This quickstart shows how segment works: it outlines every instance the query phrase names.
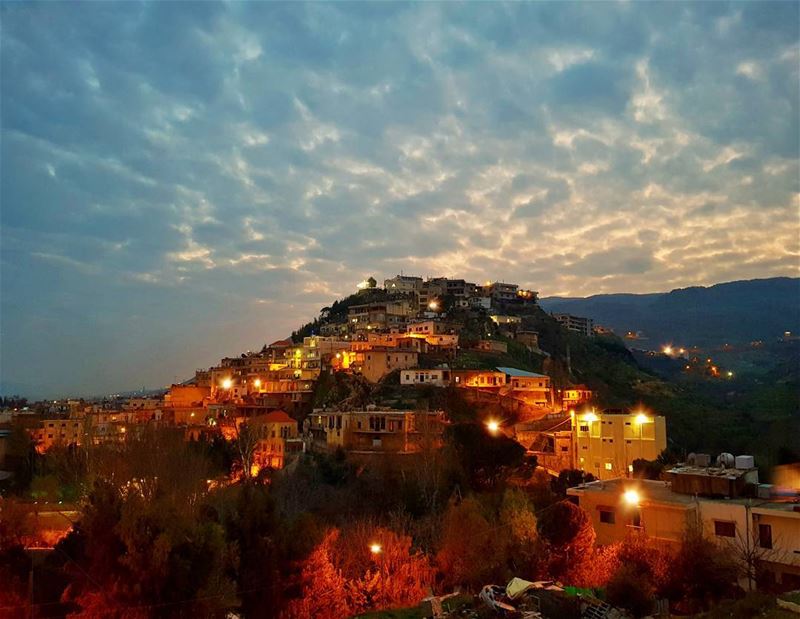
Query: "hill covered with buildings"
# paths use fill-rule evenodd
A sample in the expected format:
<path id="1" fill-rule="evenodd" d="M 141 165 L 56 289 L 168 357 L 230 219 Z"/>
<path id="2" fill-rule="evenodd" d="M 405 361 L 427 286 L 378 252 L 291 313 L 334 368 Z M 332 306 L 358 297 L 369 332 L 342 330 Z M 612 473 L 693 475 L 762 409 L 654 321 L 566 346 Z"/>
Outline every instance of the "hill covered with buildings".
<path id="1" fill-rule="evenodd" d="M 0 577 L 9 583 L 6 605 L 24 608 L 29 577 L 44 583 L 32 598 L 59 616 L 79 611 L 101 617 L 121 607 L 191 608 L 199 615 L 220 616 L 233 608 L 244 616 L 262 616 L 263 608 L 274 608 L 276 616 L 334 618 L 380 608 L 415 605 L 432 590 L 443 594 L 458 588 L 483 595 L 459 598 L 467 613 L 477 604 L 514 603 L 520 610 L 548 596 L 546 616 L 624 616 L 652 610 L 656 596 L 676 610 L 699 609 L 740 585 L 788 588 L 800 575 L 800 566 L 786 551 L 799 537 L 792 501 L 800 501 L 794 469 L 784 466 L 772 480 L 792 489 L 785 495 L 762 483 L 772 464 L 797 462 L 797 382 L 792 373 L 799 341 L 784 336 L 775 350 L 748 346 L 748 352 L 778 359 L 754 375 L 730 371 L 723 361 L 738 349 L 631 349 L 613 330 L 578 312 L 546 313 L 535 292 L 504 281 L 476 284 L 460 279 L 396 276 L 379 283 L 372 277 L 287 337 L 227 358 L 163 392 L 31 403 L 16 399 L 0 401 L 0 542 L 13 550 L 0 556 Z M 758 524 L 758 551 L 750 538 L 738 555 L 725 544 Z M 633 557 L 644 566 L 632 593 L 625 565 Z M 40 567 L 25 558 L 24 548 L 43 548 L 49 558 Z M 702 536 L 692 537 L 693 521 L 707 528 Z M 566 587 L 535 584 L 543 579 L 567 583 Z M 749 568 L 756 553 L 760 559 L 758 575 Z M 486 587 L 522 575 L 507 587 Z M 618 608 L 612 611 L 597 590 Z M 570 591 L 583 587 L 580 601 Z M 757 512 L 747 502 L 759 498 Z"/>

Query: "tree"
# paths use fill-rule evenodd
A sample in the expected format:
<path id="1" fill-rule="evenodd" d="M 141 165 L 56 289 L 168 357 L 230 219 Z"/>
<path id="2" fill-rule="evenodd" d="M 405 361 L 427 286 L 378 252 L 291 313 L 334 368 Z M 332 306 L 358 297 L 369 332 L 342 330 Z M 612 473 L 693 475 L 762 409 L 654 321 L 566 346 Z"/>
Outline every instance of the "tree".
<path id="1" fill-rule="evenodd" d="M 305 562 L 301 573 L 302 597 L 289 603 L 287 616 L 299 618 L 318 617 L 322 619 L 345 617 L 372 609 L 414 605 L 422 599 L 433 582 L 434 571 L 425 555 L 413 550 L 410 537 L 364 522 L 358 522 L 342 530 L 332 528 Z"/>
<path id="2" fill-rule="evenodd" d="M 537 551 L 538 536 L 537 531 L 537 520 L 530 503 L 525 493 L 517 489 L 509 489 L 504 492 L 499 511 L 499 521 L 503 529 L 507 547 L 506 552 L 508 566 L 512 574 L 532 574 L 536 573 L 539 561 L 539 555 Z"/>
<path id="3" fill-rule="evenodd" d="M 552 578 L 563 578 L 580 571 L 582 562 L 591 559 L 595 537 L 595 533 L 588 516 L 582 509 L 569 501 L 564 500 L 554 504 L 540 512 L 538 520 L 538 532 L 549 555 L 549 573 Z"/>
<path id="4" fill-rule="evenodd" d="M 653 607 L 655 590 L 652 581 L 646 573 L 642 573 L 635 565 L 627 564 L 621 564 L 606 586 L 606 599 L 610 604 L 627 609 L 636 617 L 641 617 L 649 614 Z"/>
<path id="5" fill-rule="evenodd" d="M 292 601 L 288 606 L 286 615 L 288 619 L 305 619 L 312 617 L 323 619 L 334 619 L 351 616 L 354 611 L 345 592 L 347 591 L 347 582 L 333 562 L 333 547 L 339 536 L 339 529 L 332 529 L 304 563 L 301 575 L 303 593 L 301 598 Z"/>
<path id="6" fill-rule="evenodd" d="M 255 476 L 258 473 L 254 466 L 255 462 L 255 457 L 260 437 L 260 427 L 251 423 L 236 423 L 234 419 L 235 436 L 233 441 L 236 455 L 235 465 L 241 472 L 242 477 L 247 480 Z"/>
<path id="7" fill-rule="evenodd" d="M 454 451 L 464 473 L 472 486 L 477 488 L 494 486 L 500 479 L 504 471 L 510 468 L 519 466 L 524 461 L 525 449 L 518 442 L 504 435 L 490 436 L 482 425 L 462 423 L 449 426 L 445 433 L 445 439 Z"/>
<path id="8" fill-rule="evenodd" d="M 505 553 L 506 545 L 503 541 L 505 532 L 492 527 L 477 499 L 472 497 L 467 497 L 459 503 L 451 502 L 443 517 L 440 548 L 437 554 L 437 561 L 445 582 L 449 586 L 461 585 L 476 589 L 484 585 L 500 572 L 506 560 Z"/>
<path id="9" fill-rule="evenodd" d="M 664 588 L 664 592 L 681 614 L 697 612 L 710 606 L 713 602 L 734 591 L 738 569 L 729 551 L 716 545 L 702 535 L 701 527 L 692 527 L 687 531 L 677 552 L 671 563 L 670 577 Z"/>

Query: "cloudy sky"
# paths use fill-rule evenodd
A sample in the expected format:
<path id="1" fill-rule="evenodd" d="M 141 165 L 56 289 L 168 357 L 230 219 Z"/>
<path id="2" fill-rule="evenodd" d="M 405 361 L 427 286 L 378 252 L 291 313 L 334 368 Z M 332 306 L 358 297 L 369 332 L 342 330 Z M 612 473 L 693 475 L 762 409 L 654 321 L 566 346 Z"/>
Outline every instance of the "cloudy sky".
<path id="1" fill-rule="evenodd" d="M 663 291 L 682 286 L 798 273 L 798 75 L 800 64 L 797 2 L 453 4 L 62 3 L 2 4 L 2 379 L 6 386 L 32 395 L 89 394 L 169 383 L 221 358 L 284 336 L 365 277 L 405 273 L 514 281 L 548 295 Z"/>

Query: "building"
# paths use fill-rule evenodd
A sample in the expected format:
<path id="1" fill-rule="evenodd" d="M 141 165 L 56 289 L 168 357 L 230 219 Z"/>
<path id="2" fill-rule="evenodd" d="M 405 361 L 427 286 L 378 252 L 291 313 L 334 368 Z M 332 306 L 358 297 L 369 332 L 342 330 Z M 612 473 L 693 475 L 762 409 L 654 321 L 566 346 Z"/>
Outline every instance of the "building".
<path id="1" fill-rule="evenodd" d="M 530 350 L 535 351 L 539 351 L 539 336 L 538 332 L 529 330 L 517 330 L 515 336 L 515 340 L 526 347 Z"/>
<path id="2" fill-rule="evenodd" d="M 287 454 L 291 452 L 290 445 L 300 445 L 297 421 L 293 419 L 281 409 L 246 420 L 255 428 L 259 438 L 257 444 L 254 455 L 254 464 L 260 469 L 266 468 L 279 469 L 283 468 L 286 462 Z"/>
<path id="3" fill-rule="evenodd" d="M 74 418 L 60 418 L 56 419 L 50 418 L 48 419 L 42 419 L 38 427 L 33 428 L 30 433 L 32 438 L 36 445 L 36 451 L 42 453 L 57 445 L 63 446 L 76 445 L 81 445 L 84 441 L 84 425 L 81 420 Z"/>
<path id="4" fill-rule="evenodd" d="M 562 410 L 566 410 L 579 405 L 591 402 L 594 393 L 585 386 L 581 384 L 565 388 L 557 391 L 557 398 L 561 401 Z"/>
<path id="5" fill-rule="evenodd" d="M 589 412 L 571 415 L 575 443 L 574 460 L 575 468 L 591 473 L 599 479 L 610 479 L 629 475 L 632 471 L 632 464 L 635 459 L 655 460 L 666 448 L 666 424 L 664 416 L 653 416 L 638 412 L 620 413 L 601 413 Z"/>
<path id="6" fill-rule="evenodd" d="M 495 315 L 490 315 L 490 319 L 494 322 L 499 326 L 508 328 L 511 327 L 515 327 L 521 324 L 522 320 L 520 316 L 493 314 Z"/>
<path id="7" fill-rule="evenodd" d="M 409 276 L 401 275 L 396 276 L 393 278 L 384 280 L 384 289 L 389 292 L 414 293 L 422 287 L 423 281 L 423 277 Z"/>
<path id="8" fill-rule="evenodd" d="M 418 353 L 412 350 L 396 348 L 374 348 L 357 355 L 355 363 L 350 366 L 352 370 L 362 375 L 370 382 L 377 382 L 394 370 L 412 368 L 418 366 Z"/>
<path id="9" fill-rule="evenodd" d="M 545 406 L 549 404 L 551 400 L 551 393 L 550 380 L 549 376 L 541 374 L 508 367 L 497 367 L 497 371 L 501 372 L 505 377 L 505 382 L 508 388 L 509 393 L 518 398 L 523 399 L 529 404 L 537 406 Z"/>
<path id="10" fill-rule="evenodd" d="M 519 288 L 518 284 L 514 284 L 499 282 L 492 282 L 483 286 L 483 296 L 491 298 L 493 307 L 517 301 L 517 292 Z"/>
<path id="11" fill-rule="evenodd" d="M 773 496 L 757 483 L 758 471 L 754 468 L 680 466 L 667 474 L 671 481 L 615 479 L 582 484 L 567 491 L 587 513 L 596 531 L 598 544 L 608 544 L 621 541 L 632 535 L 639 535 L 667 546 L 679 544 L 689 531 L 696 530 L 730 551 L 742 564 L 744 574 L 754 571 L 759 575 L 754 583 L 752 575 L 743 577 L 739 584 L 746 588 L 756 584 L 784 590 L 800 588 L 800 496 L 784 497 Z M 720 494 L 719 489 L 732 495 Z M 746 565 L 754 561 L 757 565 Z"/>
<path id="12" fill-rule="evenodd" d="M 186 407 L 199 406 L 210 397 L 211 391 L 210 386 L 201 386 L 194 384 L 172 384 L 164 399 L 164 407 Z"/>
<path id="13" fill-rule="evenodd" d="M 402 370 L 400 376 L 400 385 L 417 385 L 421 384 L 442 387 L 449 386 L 451 378 L 451 371 L 448 369 L 410 369 Z"/>
<path id="14" fill-rule="evenodd" d="M 469 388 L 482 388 L 486 389 L 499 388 L 503 387 L 506 383 L 506 376 L 503 372 L 495 370 L 473 369 L 460 369 L 451 371 L 451 375 L 453 384 L 458 387 Z"/>
<path id="15" fill-rule="evenodd" d="M 412 307 L 412 302 L 406 298 L 392 301 L 354 305 L 348 309 L 348 323 L 352 332 L 372 330 L 385 330 L 395 328 L 404 328 L 409 317 L 416 313 L 416 308 Z"/>
<path id="16" fill-rule="evenodd" d="M 407 411 L 385 410 L 349 411 L 329 411 L 315 410 L 306 421 L 306 433 L 312 438 L 312 449 L 329 452 L 340 448 L 351 454 L 361 455 L 380 454 L 407 455 L 419 452 L 427 448 L 437 448 L 441 446 L 445 423 L 444 414 L 440 411 Z"/>
<path id="17" fill-rule="evenodd" d="M 480 340 L 475 344 L 475 349 L 484 352 L 505 354 L 508 350 L 508 346 L 506 342 L 498 340 Z"/>
<path id="18" fill-rule="evenodd" d="M 574 316 L 570 314 L 562 313 L 555 313 L 551 315 L 565 328 L 570 331 L 578 333 L 587 337 L 593 335 L 593 319 L 584 317 Z"/>
<path id="19" fill-rule="evenodd" d="M 451 334 L 454 333 L 452 326 L 441 320 L 425 320 L 412 322 L 406 325 L 406 330 L 407 334 L 428 335 Z"/>

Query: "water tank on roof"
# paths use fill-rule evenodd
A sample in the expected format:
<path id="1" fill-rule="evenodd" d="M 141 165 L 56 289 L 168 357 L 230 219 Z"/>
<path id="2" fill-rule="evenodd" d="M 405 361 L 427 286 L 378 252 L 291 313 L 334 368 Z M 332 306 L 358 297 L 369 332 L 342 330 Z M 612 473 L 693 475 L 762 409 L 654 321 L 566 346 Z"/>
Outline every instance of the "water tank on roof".
<path id="1" fill-rule="evenodd" d="M 690 452 L 692 453 L 689 453 L 686 460 L 686 464 L 690 466 L 694 466 L 695 464 L 696 459 L 696 455 L 694 452 Z"/>
<path id="2" fill-rule="evenodd" d="M 735 457 L 735 465 L 736 469 L 745 470 L 754 468 L 754 457 L 750 455 L 740 455 Z"/>
<path id="3" fill-rule="evenodd" d="M 735 464 L 735 459 L 732 453 L 724 452 L 717 457 L 717 466 L 723 468 L 733 468 Z"/>

